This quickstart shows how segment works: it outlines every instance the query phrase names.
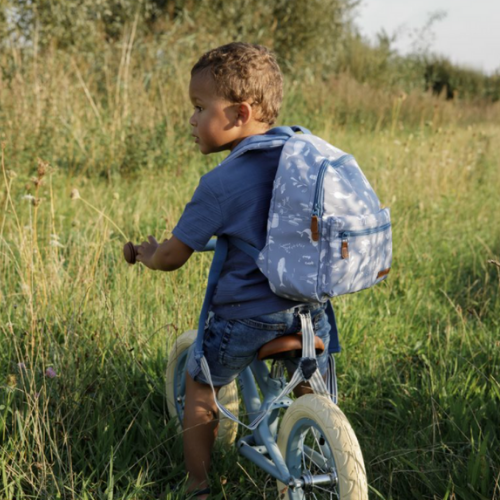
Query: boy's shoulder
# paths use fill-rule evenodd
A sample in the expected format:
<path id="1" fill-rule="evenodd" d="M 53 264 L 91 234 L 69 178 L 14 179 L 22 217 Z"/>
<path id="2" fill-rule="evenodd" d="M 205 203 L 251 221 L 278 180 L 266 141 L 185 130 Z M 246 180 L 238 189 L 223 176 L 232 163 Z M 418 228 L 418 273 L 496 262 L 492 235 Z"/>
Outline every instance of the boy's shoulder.
<path id="1" fill-rule="evenodd" d="M 274 147 L 262 148 L 254 148 L 246 150 L 240 154 L 231 154 L 214 168 L 202 176 L 201 182 L 215 193 L 233 193 L 247 189 L 251 186 L 262 183 L 263 181 L 275 176 L 278 167 L 283 146 L 283 144 L 279 144 Z"/>

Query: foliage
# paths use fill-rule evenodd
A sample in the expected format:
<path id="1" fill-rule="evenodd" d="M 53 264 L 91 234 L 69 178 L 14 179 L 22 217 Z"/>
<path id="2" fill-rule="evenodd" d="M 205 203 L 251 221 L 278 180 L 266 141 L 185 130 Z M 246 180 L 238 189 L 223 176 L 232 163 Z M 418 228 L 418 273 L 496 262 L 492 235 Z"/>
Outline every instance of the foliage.
<path id="1" fill-rule="evenodd" d="M 0 110 L 0 120 L 7 125 L 0 130 L 0 138 L 9 144 L 12 157 L 24 170 L 37 155 L 56 164 L 62 169 L 91 177 L 140 174 L 145 170 L 169 169 L 177 174 L 186 160 L 184 150 L 191 107 L 187 94 L 189 71 L 199 54 L 197 38 L 179 28 L 164 33 L 157 43 L 141 38 L 131 26 L 118 42 L 111 44 L 106 43 L 97 53 L 73 53 L 52 47 L 45 50 L 42 55 L 14 47 L 0 54 L 0 98 L 3 104 Z M 315 75 L 305 71 L 286 75 L 284 114 L 280 118 L 282 123 L 301 123 L 305 126 L 319 123 L 330 129 L 337 124 L 363 131 L 411 129 L 423 127 L 436 129 L 448 122 L 467 125 L 479 122 L 498 120 L 498 105 L 489 105 L 487 101 L 469 103 L 458 100 L 446 101 L 415 89 L 406 94 L 395 88 L 383 85 L 385 70 L 378 71 L 374 65 L 370 81 L 356 80 L 348 71 L 335 75 Z"/>
<path id="2" fill-rule="evenodd" d="M 500 98 L 500 74 L 487 75 L 479 71 L 462 67 L 451 63 L 447 58 L 435 55 L 430 52 L 419 53 L 415 52 L 403 57 L 396 52 L 393 47 L 395 40 L 383 32 L 378 35 L 378 41 L 373 45 L 368 44 L 363 38 L 355 34 L 349 35 L 338 58 L 337 71 L 347 72 L 356 80 L 378 88 L 397 89 L 407 92 L 418 90 L 423 91 L 431 91 L 437 96 L 442 96 L 447 99 L 454 99 L 467 102 L 483 100 L 487 102 L 497 102 Z"/>
<path id="3" fill-rule="evenodd" d="M 0 4 L 0 30 L 3 34 L 4 49 L 9 41 L 23 51 L 61 49 L 76 54 L 87 53 L 90 57 L 107 50 L 109 45 L 117 44 L 132 32 L 135 39 L 156 45 L 157 50 L 164 50 L 165 44 L 182 43 L 185 36 L 200 52 L 229 41 L 242 40 L 264 44 L 273 48 L 279 56 L 284 71 L 297 79 L 311 75 L 327 77 L 348 73 L 359 82 L 367 82 L 372 86 L 409 92 L 414 90 L 444 92 L 447 98 L 499 100 L 500 82 L 498 74 L 490 76 L 451 64 L 447 59 L 433 55 L 431 50 L 435 23 L 444 17 L 444 13 L 438 11 L 430 15 L 425 25 L 414 33 L 414 51 L 404 58 L 393 49 L 395 38 L 382 30 L 375 45 L 370 44 L 356 33 L 352 20 L 358 2 L 354 0 L 279 0 L 275 2 L 239 0 L 228 2 L 220 0 L 109 0 L 68 2 L 47 0 L 3 0 Z"/>
<path id="4" fill-rule="evenodd" d="M 448 60 L 442 57 L 431 57 L 425 63 L 425 75 L 426 85 L 436 94 L 444 93 L 449 100 L 455 97 L 464 98 L 470 100 L 476 98 L 482 98 L 490 100 L 493 102 L 500 100 L 500 74 L 489 76 L 483 74 L 479 71 L 471 69 L 461 68 L 454 65 Z"/>
<path id="5" fill-rule="evenodd" d="M 134 24 L 143 35 L 160 35 L 174 24 L 196 27 L 198 37 L 234 39 L 241 39 L 264 43 L 274 48 L 286 63 L 291 65 L 299 58 L 307 57 L 310 63 L 316 64 L 326 60 L 331 64 L 334 58 L 335 45 L 343 31 L 344 19 L 354 4 L 352 0 L 313 0 L 307 3 L 296 0 L 280 1 L 272 3 L 261 0 L 239 0 L 231 2 L 203 0 L 196 2 L 189 0 L 108 0 L 71 2 L 44 0 L 4 0 L 2 13 L 8 13 L 9 24 L 4 22 L 4 31 L 10 32 L 10 36 L 22 43 L 35 43 L 43 47 L 50 45 L 71 50 L 96 50 L 103 37 L 109 41 L 121 39 L 128 25 Z M 322 42 L 318 44 L 319 35 Z"/>
<path id="6" fill-rule="evenodd" d="M 102 36 L 110 40 L 119 38 L 123 32 L 125 26 L 132 23 L 137 18 L 144 22 L 149 21 L 160 14 L 166 7 L 163 3 L 152 0 L 100 0 L 96 1 L 86 0 L 75 1 L 49 0 L 18 0 L 14 1 L 4 0 L 3 5 L 3 12 L 7 12 L 10 22 L 6 28 L 20 43 L 36 43 L 43 47 L 50 45 L 54 45 L 59 48 L 78 50 L 91 50 Z"/>

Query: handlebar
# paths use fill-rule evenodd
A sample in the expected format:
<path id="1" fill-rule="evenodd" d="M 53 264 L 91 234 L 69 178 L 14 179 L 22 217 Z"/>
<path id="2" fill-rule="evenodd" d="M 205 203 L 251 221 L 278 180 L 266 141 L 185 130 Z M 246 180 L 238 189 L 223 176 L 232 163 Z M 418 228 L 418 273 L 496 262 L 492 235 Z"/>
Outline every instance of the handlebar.
<path id="1" fill-rule="evenodd" d="M 138 245 L 135 245 L 131 242 L 127 242 L 123 248 L 123 252 L 125 260 L 130 264 L 135 264 L 137 260 L 137 249 Z M 217 240 L 215 238 L 210 240 L 205 247 L 201 252 L 214 251 Z"/>

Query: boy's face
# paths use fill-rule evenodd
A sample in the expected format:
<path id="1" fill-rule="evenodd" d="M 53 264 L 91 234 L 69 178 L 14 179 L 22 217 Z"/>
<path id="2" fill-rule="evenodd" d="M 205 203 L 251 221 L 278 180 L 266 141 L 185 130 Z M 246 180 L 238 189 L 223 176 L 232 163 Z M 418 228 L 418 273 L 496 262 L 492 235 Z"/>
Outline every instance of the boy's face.
<path id="1" fill-rule="evenodd" d="M 192 134 L 202 154 L 206 154 L 226 150 L 232 150 L 240 140 L 240 128 L 233 126 L 238 117 L 238 106 L 223 99 L 216 95 L 214 80 L 208 71 L 200 71 L 192 76 L 189 88 L 190 99 L 194 107 L 194 111 L 189 122 L 192 128 Z"/>

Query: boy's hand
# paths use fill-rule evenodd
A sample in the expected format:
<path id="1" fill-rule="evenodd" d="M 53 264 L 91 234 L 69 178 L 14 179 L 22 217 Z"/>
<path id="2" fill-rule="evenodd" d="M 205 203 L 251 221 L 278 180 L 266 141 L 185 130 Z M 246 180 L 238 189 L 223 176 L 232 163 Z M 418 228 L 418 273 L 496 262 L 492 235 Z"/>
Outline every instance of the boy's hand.
<path id="1" fill-rule="evenodd" d="M 159 245 L 157 241 L 151 234 L 148 238 L 149 242 L 142 242 L 137 248 L 137 261 L 143 263 L 147 267 L 153 270 L 157 269 L 154 265 L 153 261 L 153 257 Z"/>
<path id="2" fill-rule="evenodd" d="M 147 240 L 136 247 L 137 253 L 136 260 L 142 263 L 149 268 L 153 270 L 172 271 L 181 267 L 189 258 L 194 250 L 172 235 L 170 239 L 163 241 L 160 245 L 154 237 L 150 235 Z"/>

